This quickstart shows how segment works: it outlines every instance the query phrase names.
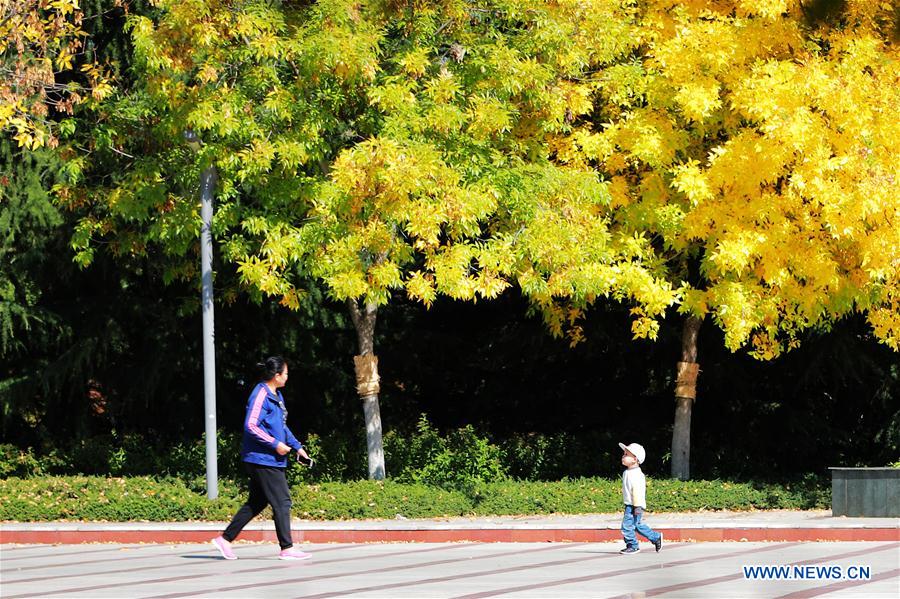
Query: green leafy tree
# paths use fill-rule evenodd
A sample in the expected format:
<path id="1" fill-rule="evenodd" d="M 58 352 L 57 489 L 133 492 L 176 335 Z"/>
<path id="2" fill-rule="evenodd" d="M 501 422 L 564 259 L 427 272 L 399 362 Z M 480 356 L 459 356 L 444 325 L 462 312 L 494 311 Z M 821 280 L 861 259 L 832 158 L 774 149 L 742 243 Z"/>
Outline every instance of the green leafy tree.
<path id="1" fill-rule="evenodd" d="M 41 364 L 22 359 L 38 349 L 54 346 L 62 332 L 62 324 L 59 316 L 43 304 L 40 272 L 44 269 L 57 232 L 63 220 L 48 191 L 59 178 L 60 164 L 49 151 L 31 152 L 19 148 L 7 139 L 0 142 L 0 252 L 0 353 L 4 366 L 0 378 L 0 400 L 4 422 L 15 412 L 27 411 L 34 390 L 41 387 Z"/>
<path id="2" fill-rule="evenodd" d="M 592 169 L 549 161 L 555 139 L 571 130 L 574 119 L 592 110 L 587 72 L 631 47 L 617 24 L 622 10 L 615 1 L 589 6 L 532 1 L 420 3 L 411 6 L 332 0 L 301 8 L 274 2 L 159 1 L 157 14 L 129 20 L 135 49 L 136 85 L 109 103 L 91 141 L 91 164 L 72 164 L 73 175 L 86 167 L 89 179 L 102 171 L 114 174 L 94 187 L 74 243 L 83 262 L 90 262 L 97 238 L 113 238 L 112 250 L 122 255 L 139 254 L 158 244 L 171 258 L 170 277 L 193 277 L 197 229 L 196 181 L 200 170 L 215 165 L 220 181 L 215 229 L 226 260 L 236 264 L 253 293 L 274 296 L 291 309 L 301 305 L 306 280 L 323 279 L 332 297 L 347 304 L 359 338 L 357 380 L 366 413 L 371 477 L 383 477 L 374 334 L 378 308 L 402 291 L 429 306 L 438 293 L 465 300 L 495 297 L 511 284 L 519 283 L 556 329 L 572 318 L 558 298 L 611 296 L 636 302 L 638 334 L 653 335 L 648 323 L 675 299 L 671 284 L 655 275 L 650 243 L 639 235 L 617 235 L 608 231 L 610 194 Z M 195 156 L 181 140 L 188 129 L 204 141 Z M 85 189 L 62 189 L 63 200 L 83 206 Z"/>

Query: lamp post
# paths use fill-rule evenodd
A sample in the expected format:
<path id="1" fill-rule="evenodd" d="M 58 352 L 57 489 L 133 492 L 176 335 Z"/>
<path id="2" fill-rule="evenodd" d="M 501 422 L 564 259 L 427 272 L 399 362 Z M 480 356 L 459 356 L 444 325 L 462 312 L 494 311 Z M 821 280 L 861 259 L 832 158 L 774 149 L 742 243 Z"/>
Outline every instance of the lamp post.
<path id="1" fill-rule="evenodd" d="M 212 256 L 212 236 L 213 198 L 217 175 L 215 167 L 211 165 L 203 170 L 200 180 L 201 210 L 201 224 L 202 316 L 205 430 L 206 446 L 206 478 L 208 499 L 216 499 L 218 495 L 217 472 L 217 434 L 216 411 L 215 367 L 214 319 Z M 189 130 L 184 133 L 185 140 L 194 151 L 199 151 L 200 141 L 195 132 Z"/>

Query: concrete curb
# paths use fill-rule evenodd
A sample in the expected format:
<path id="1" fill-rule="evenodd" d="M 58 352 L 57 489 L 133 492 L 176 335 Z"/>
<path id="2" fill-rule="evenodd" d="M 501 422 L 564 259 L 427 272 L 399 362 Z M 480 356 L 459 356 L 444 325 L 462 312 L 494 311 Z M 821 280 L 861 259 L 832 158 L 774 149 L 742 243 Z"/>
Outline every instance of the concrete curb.
<path id="1" fill-rule="evenodd" d="M 621 514 L 471 517 L 416 519 L 321 521 L 293 519 L 292 524 L 293 538 L 297 543 L 458 542 L 605 542 L 621 540 Z M 792 542 L 815 541 L 900 541 L 900 518 L 856 518 L 834 517 L 826 510 L 795 511 L 775 510 L 752 512 L 651 513 L 646 521 L 670 541 L 751 541 Z M 0 543 L 33 544 L 123 543 L 193 543 L 209 541 L 227 526 L 227 522 L 91 522 L 62 521 L 58 522 L 0 522 Z M 255 542 L 276 542 L 273 521 L 260 519 L 250 523 L 241 534 L 240 540 Z"/>
<path id="2" fill-rule="evenodd" d="M 622 540 L 619 530 L 603 529 L 557 529 L 452 529 L 432 530 L 412 529 L 352 530 L 293 530 L 293 540 L 298 543 L 360 543 L 393 542 L 442 543 L 451 542 L 608 542 Z M 719 542 L 728 541 L 760 542 L 847 541 L 900 541 L 900 529 L 894 528 L 655 528 L 663 533 L 667 541 Z M 150 543 L 158 544 L 207 542 L 217 533 L 205 529 L 103 530 L 8 530 L 3 527 L 0 531 L 0 544 Z M 239 539 L 244 541 L 277 542 L 274 530 L 244 530 Z"/>

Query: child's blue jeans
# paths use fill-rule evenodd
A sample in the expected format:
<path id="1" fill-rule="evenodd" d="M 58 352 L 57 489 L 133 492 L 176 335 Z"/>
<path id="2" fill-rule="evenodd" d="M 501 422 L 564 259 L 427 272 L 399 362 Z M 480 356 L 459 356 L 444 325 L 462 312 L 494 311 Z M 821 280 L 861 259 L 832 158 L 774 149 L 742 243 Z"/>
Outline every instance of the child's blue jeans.
<path id="1" fill-rule="evenodd" d="M 641 522 L 643 509 L 639 507 L 637 508 L 631 505 L 626 504 L 621 529 L 625 542 L 628 547 L 638 547 L 638 542 L 634 532 L 636 531 L 651 542 L 657 542 L 660 537 L 660 533 L 654 531 L 647 525 Z"/>

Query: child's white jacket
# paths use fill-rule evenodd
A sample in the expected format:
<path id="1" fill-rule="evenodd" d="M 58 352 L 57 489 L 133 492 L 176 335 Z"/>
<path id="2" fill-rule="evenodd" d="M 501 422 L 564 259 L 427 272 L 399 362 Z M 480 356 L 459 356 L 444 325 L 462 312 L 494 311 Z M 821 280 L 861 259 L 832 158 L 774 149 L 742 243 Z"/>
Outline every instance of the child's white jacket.
<path id="1" fill-rule="evenodd" d="M 630 505 L 646 509 L 646 482 L 645 477 L 639 466 L 624 470 L 622 481 L 623 485 L 623 501 L 625 505 Z"/>

